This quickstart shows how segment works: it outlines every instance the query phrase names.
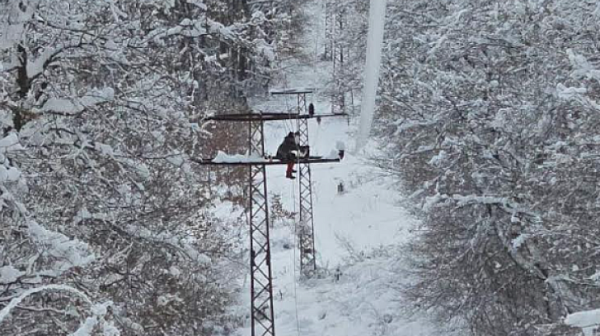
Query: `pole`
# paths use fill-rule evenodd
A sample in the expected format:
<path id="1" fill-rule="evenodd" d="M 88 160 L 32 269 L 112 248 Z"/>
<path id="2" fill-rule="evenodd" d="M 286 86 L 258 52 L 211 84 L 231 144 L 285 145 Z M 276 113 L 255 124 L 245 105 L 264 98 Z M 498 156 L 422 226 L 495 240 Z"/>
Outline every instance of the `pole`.
<path id="1" fill-rule="evenodd" d="M 369 25 L 367 47 L 367 54 L 366 63 L 364 71 L 364 86 L 361 107 L 361 114 L 359 132 L 356 144 L 356 151 L 360 150 L 366 142 L 370 132 L 374 114 L 376 97 L 378 87 L 384 31 L 386 4 L 386 0 L 371 0 L 369 14 Z"/>

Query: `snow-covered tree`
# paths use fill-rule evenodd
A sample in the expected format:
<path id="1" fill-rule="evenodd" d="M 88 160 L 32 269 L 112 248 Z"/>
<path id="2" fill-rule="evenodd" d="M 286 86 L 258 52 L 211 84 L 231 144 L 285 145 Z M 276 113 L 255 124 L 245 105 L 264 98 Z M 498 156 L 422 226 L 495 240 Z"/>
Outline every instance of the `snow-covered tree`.
<path id="1" fill-rule="evenodd" d="M 585 1 L 414 1 L 390 0 L 386 53 L 381 88 L 381 122 L 378 130 L 388 141 L 387 157 L 381 162 L 400 175 L 408 195 L 421 205 L 422 231 L 410 247 L 419 280 L 407 293 L 423 308 L 435 308 L 443 321 L 457 321 L 474 335 L 523 335 L 546 334 L 569 313 L 599 307 L 596 298 L 600 291 L 597 273 L 600 266 L 595 255 L 600 242 L 594 238 L 598 235 L 598 135 L 598 65 L 596 55 L 599 41 L 597 3 Z"/>
<path id="2" fill-rule="evenodd" d="M 215 201 L 209 196 L 206 170 L 191 161 L 206 154 L 210 135 L 202 118 L 225 107 L 244 108 L 242 98 L 269 75 L 269 63 L 275 52 L 261 31 L 270 23 L 261 12 L 252 11 L 228 21 L 213 13 L 216 7 L 231 12 L 236 4 L 230 1 L 97 1 L 9 0 L 0 1 L 0 136 L 0 218 L 0 309 L 11 308 L 0 320 L 0 334 L 68 335 L 83 323 L 90 331 L 126 335 L 202 335 L 226 333 L 235 321 L 225 313 L 235 287 L 223 258 L 228 251 L 223 224 L 210 213 Z M 11 306 L 14 299 L 23 296 L 23 300 Z M 239 138 L 234 138 L 229 145 L 234 147 Z M 94 319 L 104 323 L 85 324 Z"/>
<path id="3" fill-rule="evenodd" d="M 336 104 L 344 107 L 345 112 L 352 111 L 346 108 L 359 101 L 355 97 L 362 88 L 363 75 L 362 68 L 364 67 L 368 21 L 369 0 L 329 0 L 324 2 L 327 14 L 326 33 L 323 50 L 322 59 L 332 61 L 333 67 L 332 82 L 322 84 L 333 98 L 338 100 Z"/>

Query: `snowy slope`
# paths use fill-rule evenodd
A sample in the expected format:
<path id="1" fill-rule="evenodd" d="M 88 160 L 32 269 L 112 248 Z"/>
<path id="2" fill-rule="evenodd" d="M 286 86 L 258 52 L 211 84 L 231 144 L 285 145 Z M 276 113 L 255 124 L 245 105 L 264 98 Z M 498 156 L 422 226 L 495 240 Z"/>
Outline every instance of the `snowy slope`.
<path id="1" fill-rule="evenodd" d="M 397 287 L 402 281 L 396 254 L 392 256 L 387 252 L 407 238 L 414 222 L 399 205 L 398 192 L 393 190 L 393 181 L 368 163 L 365 157 L 349 152 L 341 163 L 312 165 L 313 199 L 316 247 L 318 264 L 321 270 L 320 277 L 308 280 L 299 280 L 299 254 L 294 247 L 296 242 L 292 222 L 277 222 L 275 228 L 271 230 L 275 303 L 275 327 L 277 335 L 332 336 L 373 335 L 439 335 L 422 319 L 412 321 L 403 315 L 401 300 Z M 319 89 L 330 77 L 330 64 L 315 61 L 306 63 L 292 61 L 283 66 L 286 70 L 278 88 L 298 88 L 313 87 L 317 90 L 308 101 L 315 104 L 317 114 L 329 113 L 331 107 L 327 98 L 320 94 Z M 313 120 L 309 122 L 311 154 L 326 155 L 334 148 L 337 141 L 344 141 L 349 148 L 357 131 L 356 120 L 341 118 L 326 118 L 319 124 Z M 284 208 L 295 213 L 298 209 L 298 182 L 285 179 L 285 166 L 271 166 L 267 168 L 269 195 L 280 195 Z M 294 121 L 266 123 L 266 150 L 273 154 L 286 134 L 297 129 Z M 296 107 L 296 96 L 274 98 L 267 97 L 252 102 L 254 109 L 272 112 L 283 112 Z M 311 49 L 314 61 L 322 30 L 317 23 L 307 34 L 304 48 Z M 240 312 L 249 311 L 249 288 L 242 291 Z M 310 17 L 318 17 L 320 3 L 315 1 L 309 5 Z M 250 335 L 249 319 L 245 328 L 239 330 L 238 335 Z M 343 182 L 345 193 L 339 194 L 336 187 Z"/>

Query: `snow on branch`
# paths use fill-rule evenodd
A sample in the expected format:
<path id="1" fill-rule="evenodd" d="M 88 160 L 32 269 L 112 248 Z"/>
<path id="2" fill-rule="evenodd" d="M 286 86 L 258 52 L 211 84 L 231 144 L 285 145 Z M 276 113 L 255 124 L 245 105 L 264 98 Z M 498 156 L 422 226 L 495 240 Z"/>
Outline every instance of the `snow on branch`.
<path id="1" fill-rule="evenodd" d="M 13 1 L 3 5 L 3 9 L 4 13 L 0 15 L 0 26 L 2 34 L 0 34 L 0 51 L 11 48 L 16 44 L 19 43 L 24 36 L 26 23 L 31 19 L 33 12 L 35 6 L 26 6 L 24 11 L 19 8 L 20 2 Z"/>
<path id="2" fill-rule="evenodd" d="M 12 133 L 7 136 L 1 139 L 0 140 L 0 154 L 4 154 L 9 152 L 18 150 L 22 150 L 23 148 L 19 143 L 19 139 L 16 133 Z"/>
<path id="3" fill-rule="evenodd" d="M 95 90 L 81 97 L 57 98 L 50 98 L 39 111 L 45 112 L 52 112 L 70 115 L 76 114 L 82 112 L 87 108 L 111 101 L 114 99 L 114 90 L 111 88 L 106 88 L 99 90 Z"/>
<path id="4" fill-rule="evenodd" d="M 431 210 L 437 203 L 441 203 L 442 201 L 451 200 L 455 202 L 458 207 L 462 207 L 472 205 L 496 205 L 503 209 L 512 213 L 521 213 L 536 218 L 540 218 L 539 214 L 526 209 L 517 203 L 512 201 L 505 197 L 484 196 L 478 195 L 447 195 L 437 194 L 434 196 L 428 197 L 426 203 L 425 210 Z"/>
<path id="5" fill-rule="evenodd" d="M 271 62 L 275 61 L 275 52 L 272 47 L 268 42 L 263 39 L 256 39 L 252 42 L 256 50 L 259 55 L 263 55 L 267 60 Z"/>
<path id="6" fill-rule="evenodd" d="M 0 285 L 4 285 L 12 283 L 18 280 L 18 278 L 24 275 L 25 273 L 18 270 L 14 267 L 11 265 L 6 266 L 0 267 Z"/>
<path id="7" fill-rule="evenodd" d="M 104 303 L 92 305 L 90 309 L 93 315 L 87 318 L 83 324 L 73 333 L 69 336 L 88 336 L 92 335 L 93 330 L 98 325 L 99 321 L 103 328 L 103 336 L 120 336 L 120 331 L 116 328 L 112 322 L 105 321 L 104 318 L 108 310 L 108 307 L 113 303 L 109 301 Z"/>
<path id="8" fill-rule="evenodd" d="M 47 67 L 51 63 L 60 55 L 71 49 L 77 49 L 82 47 L 85 45 L 92 45 L 95 43 L 93 38 L 90 38 L 91 34 L 82 33 L 84 34 L 76 37 L 73 43 L 60 44 L 53 47 L 46 46 L 37 58 L 27 59 L 26 71 L 28 78 L 35 78 L 42 74 Z"/>
<path id="9" fill-rule="evenodd" d="M 113 324 L 104 320 L 104 316 L 107 314 L 108 308 L 112 303 L 110 301 L 98 304 L 94 304 L 86 294 L 73 287 L 65 285 L 47 285 L 39 287 L 30 289 L 23 292 L 17 297 L 11 300 L 7 306 L 0 311 L 0 325 L 14 308 L 18 306 L 22 301 L 31 295 L 45 291 L 63 291 L 68 292 L 83 299 L 87 303 L 91 306 L 90 309 L 92 316 L 87 318 L 86 320 L 71 336 L 89 336 L 98 323 L 102 322 L 104 334 L 106 336 L 117 336 L 121 333 L 115 328 Z"/>
<path id="10" fill-rule="evenodd" d="M 562 84 L 559 83 L 556 88 L 556 91 L 557 97 L 563 100 L 567 101 L 575 99 L 587 93 L 587 89 L 584 87 L 579 88 L 575 87 L 567 87 Z"/>
<path id="11" fill-rule="evenodd" d="M 43 51 L 35 60 L 31 61 L 27 61 L 26 70 L 28 78 L 34 78 L 40 74 L 44 71 L 44 69 L 54 56 L 61 52 L 64 48 L 60 46 L 56 48 L 48 48 Z"/>
<path id="12" fill-rule="evenodd" d="M 571 49 L 567 49 L 567 54 L 570 62 L 573 68 L 573 72 L 571 73 L 571 77 L 576 79 L 585 78 L 591 79 L 600 80 L 600 70 L 595 69 L 595 68 L 583 55 L 577 54 Z"/>
<path id="13" fill-rule="evenodd" d="M 176 249 L 183 255 L 197 263 L 207 265 L 211 263 L 211 258 L 205 254 L 197 250 L 194 246 L 195 241 L 193 237 L 178 235 L 167 230 L 157 234 L 147 229 L 138 227 L 131 225 L 127 225 L 122 229 L 133 237 L 139 238 L 150 242 L 157 246 L 162 244 L 164 245 L 168 245 Z"/>
<path id="14" fill-rule="evenodd" d="M 171 27 L 162 27 L 155 29 L 149 33 L 146 42 L 153 41 L 158 44 L 162 44 L 162 39 L 177 35 L 194 38 L 209 34 L 218 34 L 227 39 L 231 40 L 236 38 L 237 36 L 233 29 L 213 20 L 203 18 L 192 20 L 185 17 L 177 26 Z"/>
<path id="15" fill-rule="evenodd" d="M 596 309 L 592 310 L 578 312 L 570 314 L 566 317 L 564 322 L 568 325 L 577 328 L 581 328 L 585 336 L 594 336 L 594 330 L 600 326 L 600 309 Z"/>
<path id="16" fill-rule="evenodd" d="M 39 287 L 30 289 L 22 293 L 17 297 L 11 300 L 7 306 L 0 310 L 0 324 L 7 317 L 12 310 L 26 298 L 31 295 L 44 291 L 49 291 L 53 290 L 62 291 L 66 291 L 76 295 L 84 299 L 87 303 L 92 304 L 92 303 L 88 296 L 82 292 L 75 288 L 69 286 L 63 285 L 46 285 Z"/>
<path id="17" fill-rule="evenodd" d="M 7 182 L 15 182 L 19 180 L 21 176 L 21 172 L 16 167 L 12 167 L 8 165 L 8 161 L 6 160 L 4 155 L 9 152 L 23 149 L 19 142 L 18 136 L 14 133 L 0 139 L 0 183 Z"/>
<path id="18" fill-rule="evenodd" d="M 94 261 L 96 256 L 90 250 L 88 244 L 77 240 L 72 240 L 60 233 L 51 231 L 33 221 L 28 222 L 28 232 L 31 238 L 39 245 L 46 247 L 45 253 L 57 259 L 51 272 L 59 274 L 73 267 L 84 266 Z"/>
<path id="19" fill-rule="evenodd" d="M 193 5 L 203 10 L 208 10 L 207 5 L 200 0 L 186 0 L 186 3 Z"/>
<path id="20" fill-rule="evenodd" d="M 7 182 L 14 182 L 18 181 L 21 176 L 20 172 L 17 168 L 13 167 L 5 167 L 4 165 L 0 165 L 0 183 Z"/>

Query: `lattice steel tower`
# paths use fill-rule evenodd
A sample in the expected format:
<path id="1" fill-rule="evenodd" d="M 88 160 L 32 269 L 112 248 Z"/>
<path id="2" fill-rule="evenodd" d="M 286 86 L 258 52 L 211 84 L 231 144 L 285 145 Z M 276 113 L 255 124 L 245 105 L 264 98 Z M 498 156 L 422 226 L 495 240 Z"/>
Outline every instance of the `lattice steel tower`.
<path id="1" fill-rule="evenodd" d="M 250 228 L 251 278 L 251 290 L 252 336 L 275 336 L 272 276 L 269 227 L 269 214 L 266 171 L 265 165 L 250 165 L 249 170 L 248 211 Z M 264 144 L 264 125 L 262 121 L 249 121 L 249 156 L 265 157 Z"/>
<path id="2" fill-rule="evenodd" d="M 314 237 L 313 203 L 312 190 L 312 181 L 310 164 L 299 163 L 299 214 L 300 218 L 297 233 L 299 241 L 301 271 L 304 276 L 311 277 L 316 270 L 316 255 Z M 309 138 L 308 119 L 298 119 L 298 131 L 300 134 L 300 146 L 309 146 Z M 298 114 L 308 114 L 306 97 L 307 93 L 312 93 L 312 91 L 304 91 L 297 93 L 297 110 Z"/>
<path id="3" fill-rule="evenodd" d="M 307 119 L 315 117 L 307 114 L 273 113 L 250 113 L 248 114 L 224 114 L 207 118 L 207 120 L 248 122 L 248 157 L 244 160 L 239 161 L 210 159 L 192 160 L 200 164 L 207 165 L 223 165 L 248 166 L 248 197 L 247 210 L 250 234 L 251 300 L 251 320 L 252 336 L 275 336 L 272 272 L 270 241 L 270 225 L 268 201 L 266 165 L 286 165 L 288 162 L 273 158 L 267 158 L 265 154 L 264 133 L 264 121 L 287 120 L 297 120 L 301 126 L 301 140 L 308 145 L 308 132 Z M 301 259 L 307 262 L 302 270 L 310 270 L 309 275 L 315 269 L 314 248 L 314 237 L 312 231 L 312 196 L 310 192 L 310 163 L 330 163 L 339 162 L 344 153 L 340 153 L 340 158 L 307 157 L 298 159 L 301 175 L 309 178 L 300 178 L 300 181 L 305 181 L 301 190 L 301 220 L 310 223 L 310 229 L 310 240 L 301 239 Z M 306 99 L 305 94 L 298 98 L 299 105 L 306 111 Z M 306 237 L 309 233 L 305 230 L 300 230 L 302 237 Z M 303 244 L 310 244 L 311 248 L 304 248 Z M 322 115 L 318 117 L 339 116 L 337 115 Z M 302 194 L 306 200 L 302 201 Z"/>

